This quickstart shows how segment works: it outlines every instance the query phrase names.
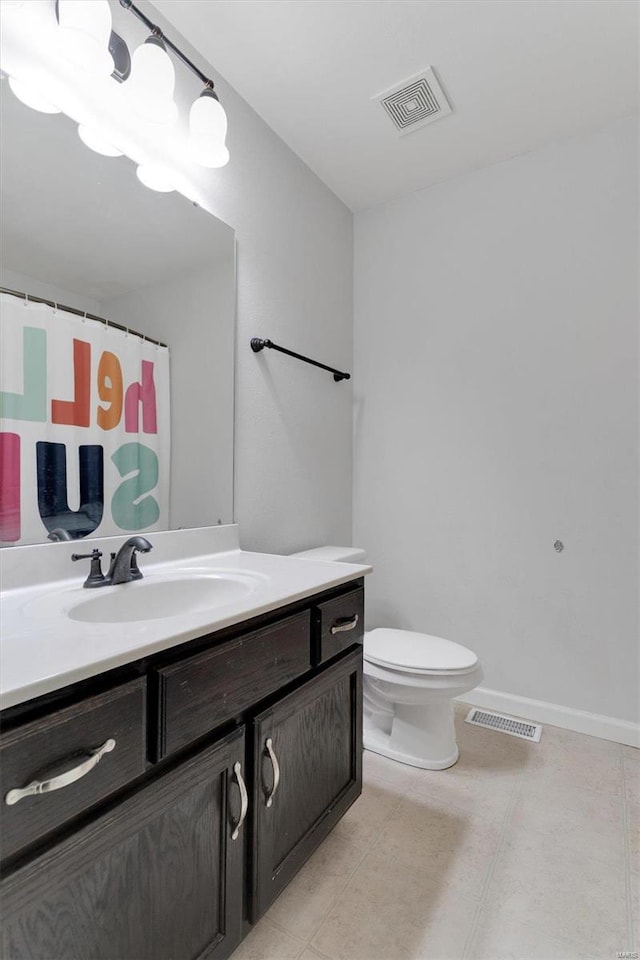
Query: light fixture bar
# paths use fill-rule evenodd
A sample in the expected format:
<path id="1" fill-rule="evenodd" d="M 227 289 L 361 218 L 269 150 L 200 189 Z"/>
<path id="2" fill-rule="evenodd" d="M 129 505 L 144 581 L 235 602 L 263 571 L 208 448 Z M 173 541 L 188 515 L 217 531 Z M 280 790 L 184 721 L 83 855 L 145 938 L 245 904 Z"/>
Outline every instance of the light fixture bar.
<path id="1" fill-rule="evenodd" d="M 204 74 L 166 35 L 159 27 L 155 24 L 130 0 L 119 0 L 121 6 L 136 16 L 150 31 L 153 34 L 162 40 L 166 46 L 170 48 L 173 52 L 205 85 L 212 89 L 215 87 L 213 81 Z"/>

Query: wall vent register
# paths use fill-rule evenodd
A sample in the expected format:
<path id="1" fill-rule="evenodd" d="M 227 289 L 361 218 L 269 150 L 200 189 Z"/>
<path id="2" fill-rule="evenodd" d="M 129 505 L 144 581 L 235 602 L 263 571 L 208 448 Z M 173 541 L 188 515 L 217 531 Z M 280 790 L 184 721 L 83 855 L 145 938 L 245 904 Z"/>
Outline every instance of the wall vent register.
<path id="1" fill-rule="evenodd" d="M 466 717 L 465 722 L 491 729 L 527 740 L 537 742 L 541 741 L 542 725 L 529 723 L 510 716 L 472 708 Z"/>
<path id="2" fill-rule="evenodd" d="M 433 69 L 429 67 L 420 74 L 401 83 L 373 98 L 381 104 L 401 135 L 409 133 L 451 113 L 451 109 L 443 90 L 434 74 Z"/>

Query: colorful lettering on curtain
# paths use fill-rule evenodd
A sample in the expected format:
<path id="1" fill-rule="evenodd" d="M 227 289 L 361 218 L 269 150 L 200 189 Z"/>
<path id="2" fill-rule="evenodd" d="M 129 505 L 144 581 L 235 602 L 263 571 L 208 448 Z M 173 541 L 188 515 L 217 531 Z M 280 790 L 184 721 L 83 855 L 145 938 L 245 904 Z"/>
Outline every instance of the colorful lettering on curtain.
<path id="1" fill-rule="evenodd" d="M 170 420 L 169 352 L 136 336 L 62 310 L 1 294 L 0 299 L 2 326 L 0 369 L 0 541 L 4 544 L 44 542 L 51 532 L 62 529 L 75 538 L 169 528 Z"/>

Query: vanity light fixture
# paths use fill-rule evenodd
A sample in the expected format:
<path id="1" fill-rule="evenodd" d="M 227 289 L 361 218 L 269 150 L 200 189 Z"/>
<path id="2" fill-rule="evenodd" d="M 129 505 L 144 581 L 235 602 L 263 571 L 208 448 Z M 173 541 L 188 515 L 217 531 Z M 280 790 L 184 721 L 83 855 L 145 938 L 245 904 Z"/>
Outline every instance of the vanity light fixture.
<path id="1" fill-rule="evenodd" d="M 166 192 L 177 189 L 193 201 L 201 189 L 195 178 L 194 164 L 210 169 L 224 166 L 230 159 L 226 144 L 227 118 L 212 81 L 130 0 L 119 0 L 119 4 L 144 24 L 148 38 L 131 53 L 125 41 L 112 28 L 112 0 L 57 0 L 53 3 L 18 4 L 2 0 L 2 31 L 0 35 L 3 66 L 13 93 L 25 104 L 44 113 L 62 112 L 77 123 L 79 136 L 90 149 L 107 157 L 127 156 L 136 164 L 139 181 L 151 189 Z M 189 110 L 188 124 L 177 123 L 178 108 L 174 98 L 176 76 L 175 59 L 180 60 L 200 81 L 199 93 Z"/>
<path id="2" fill-rule="evenodd" d="M 63 55 L 75 65 L 84 71 L 97 76 L 108 76 L 114 71 L 114 61 L 109 49 L 109 45 L 112 28 L 112 17 L 108 0 L 57 0 L 57 15 L 60 31 L 60 41 Z"/>
<path id="3" fill-rule="evenodd" d="M 197 162 L 206 167 L 215 168 L 224 166 L 229 161 L 229 153 L 225 144 L 227 129 L 227 117 L 212 86 L 207 85 L 200 95 L 191 106 L 189 121 L 189 145 L 192 156 Z"/>
<path id="4" fill-rule="evenodd" d="M 134 51 L 131 62 L 131 75 L 126 84 L 126 90 L 130 97 L 134 109 L 141 118 L 152 123 L 169 124 L 176 120 L 178 109 L 173 97 L 175 85 L 175 71 L 161 34 L 152 34 Z"/>
<path id="5" fill-rule="evenodd" d="M 170 180 L 170 173 L 166 170 L 159 166 L 150 164 L 142 164 L 137 167 L 136 173 L 139 180 L 148 188 L 158 192 L 166 193 L 171 192 L 175 189 Z"/>
<path id="6" fill-rule="evenodd" d="M 78 134 L 85 145 L 95 152 L 108 157 L 118 157 L 123 155 L 123 151 L 114 146 L 97 131 L 93 128 L 85 124 L 78 124 Z"/>
<path id="7" fill-rule="evenodd" d="M 46 98 L 33 86 L 10 75 L 8 81 L 10 87 L 15 96 L 23 103 L 27 106 L 39 112 L 50 114 L 60 113 L 61 109 Z"/>
<path id="8" fill-rule="evenodd" d="M 191 156 L 201 165 L 210 168 L 223 167 L 229 161 L 229 153 L 226 145 L 227 121 L 226 114 L 215 91 L 213 82 L 174 44 L 133 4 L 132 0 L 119 0 L 120 4 L 131 12 L 153 32 L 143 46 L 159 41 L 165 53 L 167 48 L 204 83 L 204 90 L 191 106 L 189 122 L 189 148 Z M 132 81 L 137 67 L 138 54 L 142 52 L 140 47 L 133 53 L 132 64 Z M 147 77 L 151 80 L 151 68 L 146 67 L 146 62 L 151 63 L 151 52 L 145 54 L 145 69 L 148 69 Z M 162 97 L 162 79 L 159 90 L 157 83 L 155 93 Z M 153 62 L 158 65 L 160 62 L 156 54 Z M 171 87 L 171 100 L 174 92 Z"/>

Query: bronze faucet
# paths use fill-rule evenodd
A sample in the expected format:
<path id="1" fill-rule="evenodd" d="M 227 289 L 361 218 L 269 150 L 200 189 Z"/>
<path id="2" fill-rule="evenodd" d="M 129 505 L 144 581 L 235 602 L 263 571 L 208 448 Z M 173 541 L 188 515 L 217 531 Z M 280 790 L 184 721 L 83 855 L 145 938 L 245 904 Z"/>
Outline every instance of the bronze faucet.
<path id="1" fill-rule="evenodd" d="M 137 551 L 147 553 L 152 549 L 152 544 L 143 536 L 133 536 L 124 542 L 117 553 L 112 553 L 109 571 L 105 577 L 102 572 L 101 563 L 102 553 L 96 548 L 89 554 L 72 554 L 71 559 L 75 561 L 82 559 L 91 559 L 91 567 L 89 575 L 83 584 L 84 588 L 93 588 L 130 582 L 142 578 L 143 574 L 138 568 L 136 556 Z"/>

